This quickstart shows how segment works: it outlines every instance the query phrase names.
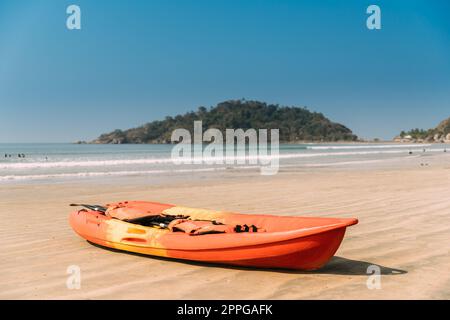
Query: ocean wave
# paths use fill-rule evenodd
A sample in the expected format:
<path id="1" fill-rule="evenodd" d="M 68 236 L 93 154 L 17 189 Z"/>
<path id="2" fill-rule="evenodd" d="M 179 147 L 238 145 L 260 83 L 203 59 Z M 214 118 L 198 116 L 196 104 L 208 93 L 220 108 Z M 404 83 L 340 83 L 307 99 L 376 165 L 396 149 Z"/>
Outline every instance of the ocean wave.
<path id="1" fill-rule="evenodd" d="M 259 167 L 259 164 L 251 165 L 246 165 L 226 166 L 202 168 L 159 169 L 145 170 L 102 171 L 101 172 L 89 171 L 70 173 L 57 173 L 35 174 L 11 174 L 0 176 L 0 182 L 15 181 L 40 180 L 74 178 L 120 176 L 131 176 L 172 173 L 174 174 L 181 173 L 210 172 L 230 169 L 254 169 Z M 316 163 L 293 163 L 280 165 L 281 168 L 286 167 L 324 167 L 346 165 L 351 165 L 375 163 L 396 159 L 396 160 L 414 157 L 420 157 L 423 153 L 423 149 L 411 149 L 414 155 L 408 155 L 408 157 L 400 157 L 381 159 L 370 159 L 347 161 L 340 161 Z M 405 150 L 379 150 L 377 151 L 339 152 L 306 154 L 287 154 L 279 155 L 281 159 L 306 158 L 333 156 L 382 154 L 398 154 L 405 153 Z M 442 148 L 437 149 L 429 149 L 425 152 L 442 152 L 447 149 Z M 260 157 L 267 159 L 275 157 L 270 155 L 265 157 Z M 134 164 L 139 161 L 134 160 L 130 162 Z M 131 163 L 125 160 L 120 163 Z"/>
<path id="2" fill-rule="evenodd" d="M 351 149 L 376 149 L 397 148 L 416 148 L 419 146 L 416 144 L 401 144 L 403 145 L 395 144 L 386 144 L 384 145 L 354 145 L 332 146 L 309 146 L 305 147 L 308 149 L 315 150 L 330 150 Z M 421 147 L 427 147 L 431 146 L 431 144 L 422 144 Z"/>
<path id="3" fill-rule="evenodd" d="M 0 169 L 24 169 L 47 168 L 58 168 L 81 167 L 92 167 L 109 166 L 128 165 L 151 164 L 161 164 L 173 162 L 171 158 L 154 158 L 152 159 L 131 159 L 109 160 L 96 160 L 74 161 L 56 161 L 52 162 L 48 161 L 30 162 L 26 162 L 4 163 L 0 164 Z"/>
<path id="4" fill-rule="evenodd" d="M 0 170 L 12 170 L 58 168 L 93 167 L 123 166 L 136 165 L 161 164 L 166 164 L 170 163 L 177 164 L 183 163 L 183 159 L 161 158 L 155 158 L 151 159 L 131 159 L 109 160 L 97 160 L 75 161 L 40 162 L 0 163 Z M 226 157 L 207 157 L 201 158 L 202 162 L 213 162 L 217 164 L 223 163 L 227 160 L 234 161 L 246 161 L 255 163 L 259 160 L 283 159 L 306 158 L 338 156 L 370 155 L 385 154 L 397 154 L 406 153 L 406 150 L 396 149 L 394 150 L 355 151 L 328 152 L 312 153 L 289 153 L 269 155 L 242 156 Z M 439 149 L 427 149 L 426 152 L 442 152 L 446 149 L 441 148 Z M 419 149 L 408 149 L 412 152 L 423 152 L 423 148 Z"/>
<path id="5" fill-rule="evenodd" d="M 217 171 L 228 169 L 225 167 L 217 167 L 213 168 L 187 169 L 165 170 L 153 170 L 131 171 L 120 171 L 98 172 L 89 172 L 67 173 L 44 174 L 26 175 L 16 175 L 0 176 L 0 181 L 9 181 L 42 180 L 50 179 L 79 178 L 94 177 L 117 176 L 128 176 L 147 175 L 151 174 L 172 173 L 206 172 Z"/>
<path id="6" fill-rule="evenodd" d="M 326 167 L 339 166 L 352 165 L 365 164 L 378 163 L 385 162 L 391 160 L 395 160 L 391 158 L 389 159 L 366 160 L 346 161 L 327 163 L 315 163 L 305 164 L 301 165 L 304 167 Z M 395 158 L 396 161 L 399 158 Z"/>

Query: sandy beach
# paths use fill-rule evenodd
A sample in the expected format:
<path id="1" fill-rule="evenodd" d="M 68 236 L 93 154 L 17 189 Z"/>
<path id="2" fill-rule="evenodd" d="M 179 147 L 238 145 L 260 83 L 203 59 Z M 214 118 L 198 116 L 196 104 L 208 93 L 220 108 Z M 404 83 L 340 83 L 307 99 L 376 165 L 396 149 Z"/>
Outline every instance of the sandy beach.
<path id="1" fill-rule="evenodd" d="M 152 183 L 152 179 L 121 179 L 116 183 L 82 180 L 75 182 L 12 184 L 0 184 L 0 215 L 2 219 L 0 234 L 0 298 L 5 299 L 310 299 L 450 299 L 450 253 L 450 154 L 436 154 L 425 159 L 418 157 L 381 166 L 369 165 L 316 168 L 283 168 L 276 176 L 261 176 L 257 172 L 232 170 L 214 176 L 202 175 L 164 182 Z M 103 203 L 126 199 L 158 201 L 196 207 L 251 213 L 314 216 L 357 217 L 360 223 L 348 229 L 342 245 L 330 263 L 319 271 L 305 272 L 236 268 L 155 258 L 104 249 L 93 245 L 80 238 L 70 228 L 67 218 L 71 208 L 67 205 L 72 202 Z M 81 289 L 71 290 L 66 288 L 67 269 L 71 264 L 81 267 Z M 366 282 L 368 278 L 367 267 L 373 264 L 381 267 L 381 289 L 368 289 Z"/>

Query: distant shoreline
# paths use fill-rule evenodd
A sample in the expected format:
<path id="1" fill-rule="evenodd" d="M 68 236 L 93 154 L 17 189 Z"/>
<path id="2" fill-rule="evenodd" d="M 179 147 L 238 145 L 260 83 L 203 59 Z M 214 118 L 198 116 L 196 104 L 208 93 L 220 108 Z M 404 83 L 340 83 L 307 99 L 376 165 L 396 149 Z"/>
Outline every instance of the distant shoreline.
<path id="1" fill-rule="evenodd" d="M 420 142 L 414 141 L 403 141 L 403 142 L 391 140 L 371 140 L 351 141 L 347 141 L 344 140 L 340 141 L 297 141 L 293 142 L 285 141 L 280 141 L 280 144 L 290 144 L 294 145 L 303 144 L 360 144 L 400 144 L 398 145 L 407 144 L 415 144 L 419 145 L 428 144 L 440 144 L 443 142 L 439 142 L 431 141 L 433 142 L 421 141 Z M 86 144 L 91 145 L 174 145 L 178 143 L 107 143 L 95 142 L 77 141 L 75 142 L 67 142 L 73 144 L 78 144 L 82 145 Z M 204 144 L 208 144 L 208 142 L 204 142 Z"/>

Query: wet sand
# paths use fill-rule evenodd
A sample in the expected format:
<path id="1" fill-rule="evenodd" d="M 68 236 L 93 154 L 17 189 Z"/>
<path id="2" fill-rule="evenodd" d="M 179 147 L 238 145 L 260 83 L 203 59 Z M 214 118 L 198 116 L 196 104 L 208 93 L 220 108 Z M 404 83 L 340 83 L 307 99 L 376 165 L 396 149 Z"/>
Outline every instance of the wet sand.
<path id="1" fill-rule="evenodd" d="M 256 172 L 229 171 L 212 178 L 205 176 L 153 185 L 151 178 L 138 181 L 131 179 L 108 183 L 92 181 L 0 185 L 0 298 L 7 299 L 425 299 L 450 298 L 450 253 L 450 154 L 427 158 L 428 165 L 421 165 L 423 158 L 412 159 L 400 165 L 373 167 L 356 166 L 351 168 L 282 169 L 277 176 L 261 176 Z M 315 216 L 358 217 L 359 224 L 348 229 L 342 245 L 330 263 L 320 270 L 312 272 L 236 268 L 155 258 L 109 250 L 92 245 L 76 235 L 68 224 L 69 202 L 103 203 L 127 200 L 151 200 L 188 206 L 251 213 Z M 81 267 L 81 289 L 71 290 L 66 288 L 67 269 L 71 264 Z M 381 289 L 368 289 L 366 283 L 368 279 L 367 268 L 371 265 L 379 265 L 381 272 Z"/>

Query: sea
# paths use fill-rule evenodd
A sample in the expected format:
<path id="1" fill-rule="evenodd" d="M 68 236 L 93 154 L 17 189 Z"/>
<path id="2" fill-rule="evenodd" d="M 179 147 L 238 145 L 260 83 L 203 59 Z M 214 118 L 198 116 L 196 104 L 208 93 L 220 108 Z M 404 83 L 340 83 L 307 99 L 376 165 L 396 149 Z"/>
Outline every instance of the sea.
<path id="1" fill-rule="evenodd" d="M 171 155 L 174 145 L 140 144 L 90 144 L 48 143 L 32 144 L 21 143 L 17 144 L 0 144 L 0 183 L 23 182 L 35 181 L 40 182 L 92 179 L 102 179 L 110 177 L 127 177 L 136 176 L 145 177 L 184 174 L 182 173 L 194 174 L 198 172 L 213 172 L 234 169 L 255 171 L 261 165 L 250 161 L 252 154 L 247 150 L 245 163 L 186 164 L 175 161 Z M 384 143 L 314 144 L 280 144 L 279 149 L 279 155 L 269 155 L 269 157 L 278 157 L 279 168 L 310 168 L 355 166 L 360 164 L 381 163 L 392 160 L 400 160 L 418 156 L 429 155 L 450 151 L 450 144 L 404 144 Z"/>

